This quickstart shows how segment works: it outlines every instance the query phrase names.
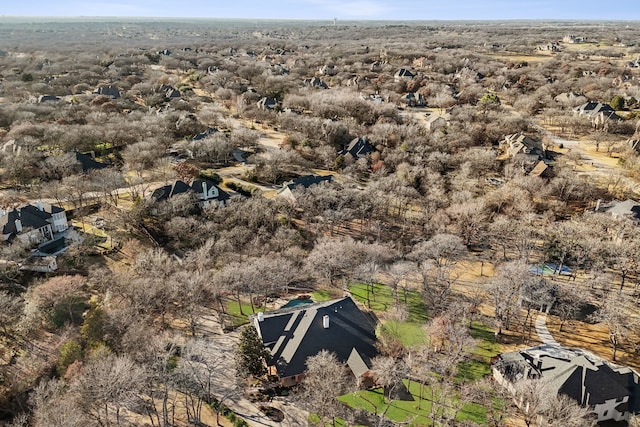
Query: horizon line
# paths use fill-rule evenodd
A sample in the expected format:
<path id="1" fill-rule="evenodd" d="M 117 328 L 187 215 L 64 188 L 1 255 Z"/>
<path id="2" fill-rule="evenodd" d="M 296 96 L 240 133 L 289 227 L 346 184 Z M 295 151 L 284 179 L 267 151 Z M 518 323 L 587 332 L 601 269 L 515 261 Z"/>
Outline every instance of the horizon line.
<path id="1" fill-rule="evenodd" d="M 606 19 L 584 18 L 482 18 L 474 19 L 462 18 L 458 19 L 442 18 L 418 19 L 386 19 L 382 18 L 376 19 L 342 18 L 266 18 L 244 17 L 207 17 L 185 16 L 152 16 L 116 15 L 8 15 L 0 14 L 0 19 L 121 19 L 125 18 L 134 19 L 175 20 L 187 19 L 194 20 L 240 20 L 263 21 L 303 21 L 320 22 L 324 21 L 373 22 L 485 22 L 514 22 L 521 21 L 530 22 L 534 21 L 541 22 L 640 22 L 640 19 Z"/>

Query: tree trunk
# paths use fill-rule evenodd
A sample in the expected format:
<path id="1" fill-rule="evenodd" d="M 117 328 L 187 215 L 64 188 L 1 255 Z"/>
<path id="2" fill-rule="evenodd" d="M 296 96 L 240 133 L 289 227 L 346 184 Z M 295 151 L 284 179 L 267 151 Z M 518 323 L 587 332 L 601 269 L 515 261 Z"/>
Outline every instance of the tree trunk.
<path id="1" fill-rule="evenodd" d="M 217 297 L 216 300 L 218 301 L 220 308 L 220 310 L 222 314 L 226 314 L 224 304 L 221 297 Z"/>
<path id="2" fill-rule="evenodd" d="M 240 298 L 240 292 L 239 289 L 236 293 L 236 297 L 239 308 L 240 314 L 243 315 L 244 315 Z"/>
<path id="3" fill-rule="evenodd" d="M 562 270 L 562 268 L 564 265 L 564 261 L 566 256 L 566 252 L 563 252 L 562 256 L 560 260 L 559 264 L 556 268 L 556 274 L 561 274 Z"/>
<path id="4" fill-rule="evenodd" d="M 168 391 L 166 385 L 164 387 L 164 394 L 162 404 L 163 423 L 164 427 L 169 425 L 169 421 L 168 400 Z"/>
<path id="5" fill-rule="evenodd" d="M 522 326 L 523 330 L 522 331 L 522 340 L 523 344 L 525 342 L 527 326 L 529 320 L 531 309 L 532 308 L 528 308 L 526 311 L 526 315 Z"/>

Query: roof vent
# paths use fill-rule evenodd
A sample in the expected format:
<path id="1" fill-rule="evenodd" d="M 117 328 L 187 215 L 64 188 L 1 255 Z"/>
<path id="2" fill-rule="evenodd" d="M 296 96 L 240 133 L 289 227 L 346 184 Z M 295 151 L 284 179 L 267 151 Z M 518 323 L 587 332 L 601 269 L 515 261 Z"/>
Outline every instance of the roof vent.
<path id="1" fill-rule="evenodd" d="M 330 328 L 329 327 L 329 317 L 328 315 L 324 315 L 323 318 L 323 327 L 326 329 Z"/>

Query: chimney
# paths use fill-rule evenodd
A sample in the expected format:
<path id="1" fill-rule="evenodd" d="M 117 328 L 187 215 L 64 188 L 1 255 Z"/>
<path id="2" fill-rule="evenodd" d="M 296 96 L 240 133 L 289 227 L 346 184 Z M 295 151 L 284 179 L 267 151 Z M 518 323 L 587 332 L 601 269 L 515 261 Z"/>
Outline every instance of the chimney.
<path id="1" fill-rule="evenodd" d="M 539 373 L 540 371 L 542 366 L 542 362 L 540 357 L 541 356 L 537 355 L 533 358 L 533 363 L 535 368 Z"/>
<path id="2" fill-rule="evenodd" d="M 258 322 L 263 322 L 264 320 L 264 313 L 262 312 L 258 312 L 257 315 Z"/>
<path id="3" fill-rule="evenodd" d="M 323 327 L 324 329 L 328 329 L 329 327 L 329 317 L 328 315 L 324 315 L 323 318 Z"/>
<path id="4" fill-rule="evenodd" d="M 38 200 L 36 204 L 38 210 L 43 211 L 43 206 L 41 200 Z"/>
<path id="5" fill-rule="evenodd" d="M 22 232 L 22 224 L 20 219 L 16 219 L 15 222 L 15 226 L 16 230 L 18 233 Z"/>
<path id="6" fill-rule="evenodd" d="M 203 180 L 202 183 L 202 189 L 203 193 L 202 195 L 202 199 L 206 200 L 208 197 L 207 185 L 206 181 Z"/>
<path id="7" fill-rule="evenodd" d="M 596 203 L 595 212 L 599 212 L 601 203 L 601 199 L 598 199 Z"/>

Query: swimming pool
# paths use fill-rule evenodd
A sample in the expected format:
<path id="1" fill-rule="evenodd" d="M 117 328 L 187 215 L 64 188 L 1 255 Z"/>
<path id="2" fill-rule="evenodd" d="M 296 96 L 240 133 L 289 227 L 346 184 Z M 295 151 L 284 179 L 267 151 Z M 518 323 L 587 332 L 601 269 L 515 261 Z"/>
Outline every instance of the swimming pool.
<path id="1" fill-rule="evenodd" d="M 314 302 L 312 299 L 300 299 L 296 298 L 291 300 L 281 307 L 282 308 L 287 308 L 310 304 Z"/>

